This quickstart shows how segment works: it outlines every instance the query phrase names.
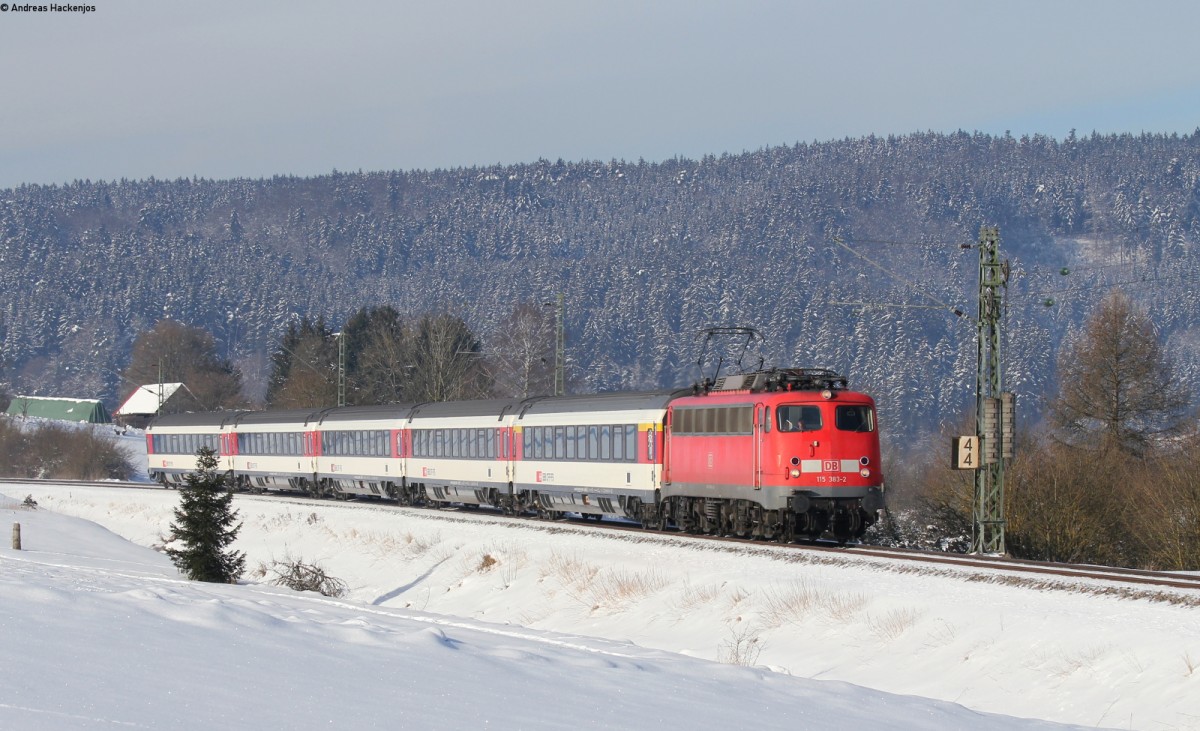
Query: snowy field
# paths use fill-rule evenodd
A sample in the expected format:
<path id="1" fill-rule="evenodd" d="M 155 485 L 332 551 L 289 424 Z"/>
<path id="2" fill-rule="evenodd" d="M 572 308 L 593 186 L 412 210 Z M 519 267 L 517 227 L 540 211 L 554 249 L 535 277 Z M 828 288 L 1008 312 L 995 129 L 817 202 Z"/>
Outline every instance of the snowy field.
<path id="1" fill-rule="evenodd" d="M 1001 572 L 908 570 L 849 551 L 818 555 L 762 545 L 716 546 L 684 537 L 617 534 L 585 525 L 516 520 L 481 512 L 435 511 L 380 505 L 238 496 L 235 504 L 245 525 L 235 547 L 249 554 L 242 586 L 182 582 L 164 555 L 145 548 L 160 545 L 179 497 L 175 491 L 0 484 L 3 518 L 22 524 L 25 551 L 0 550 L 5 659 L 0 686 L 0 728 L 547 728 L 875 728 L 879 729 L 1044 728 L 1052 721 L 1094 727 L 1157 729 L 1200 728 L 1200 598 L 1195 591 L 1141 598 L 1098 593 L 1086 582 L 1042 590 L 1001 582 Z M 258 566 L 294 558 L 318 563 L 351 589 L 341 600 L 268 586 Z M 32 494 L 40 509 L 20 509 L 24 496 Z"/>
<path id="2" fill-rule="evenodd" d="M 23 526 L 24 551 L 0 550 L 5 658 L 0 694 L 0 728 L 467 728 L 876 728 L 880 729 L 1045 728 L 1057 723 L 1116 728 L 1200 729 L 1200 591 L 1148 594 L 1143 588 L 1077 580 L 1033 588 L 999 571 L 906 567 L 846 551 L 816 554 L 760 544 L 717 544 L 675 535 L 614 533 L 579 523 L 515 520 L 480 511 L 406 509 L 389 505 L 237 496 L 243 529 L 235 547 L 247 553 L 247 574 L 239 587 L 183 582 L 159 548 L 179 499 L 175 491 L 0 484 L 0 513 Z M 315 562 L 350 588 L 340 600 L 291 592 L 268 584 L 273 561 Z M 144 437 L 134 431 L 120 439 L 137 465 L 145 464 Z M 26 494 L 40 503 L 36 511 L 19 506 Z"/>

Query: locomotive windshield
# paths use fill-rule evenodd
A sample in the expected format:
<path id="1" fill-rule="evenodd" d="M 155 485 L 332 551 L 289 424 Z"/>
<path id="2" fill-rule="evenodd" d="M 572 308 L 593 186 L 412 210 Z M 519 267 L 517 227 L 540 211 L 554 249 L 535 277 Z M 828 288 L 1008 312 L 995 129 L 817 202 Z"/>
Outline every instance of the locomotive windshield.
<path id="1" fill-rule="evenodd" d="M 789 432 L 812 431 L 821 429 L 822 425 L 821 411 L 819 406 L 784 405 L 777 408 L 777 424 L 780 432 Z"/>
<path id="2" fill-rule="evenodd" d="M 869 432 L 874 431 L 873 412 L 869 406 L 861 405 L 840 405 L 836 407 L 835 418 L 836 429 L 844 431 Z"/>

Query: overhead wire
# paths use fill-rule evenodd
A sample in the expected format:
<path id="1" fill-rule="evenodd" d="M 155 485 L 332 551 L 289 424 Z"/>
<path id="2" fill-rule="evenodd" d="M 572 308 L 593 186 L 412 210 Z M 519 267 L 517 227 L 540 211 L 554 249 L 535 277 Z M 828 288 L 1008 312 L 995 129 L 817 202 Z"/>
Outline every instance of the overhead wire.
<path id="1" fill-rule="evenodd" d="M 1032 300 L 1055 295 L 1094 291 L 1098 289 L 1110 289 L 1114 287 L 1136 284 L 1146 284 L 1155 285 L 1172 283 L 1177 284 L 1200 281 L 1200 272 L 1186 274 L 1174 275 L 1164 277 L 1150 276 L 1111 282 L 1100 282 L 1087 286 L 1078 286 L 1059 289 L 1030 292 L 1012 296 L 1009 298 L 1015 300 L 1015 304 L 1033 304 Z"/>
<path id="2" fill-rule="evenodd" d="M 913 282 L 898 275 L 869 257 L 856 251 L 842 241 L 840 237 L 833 237 L 832 242 L 879 270 L 888 276 L 906 285 L 918 294 L 936 303 L 939 307 L 925 306 L 931 309 L 943 309 L 959 317 L 964 317 L 965 313 L 959 308 L 952 306 L 932 295 L 923 291 Z M 893 305 L 901 308 L 909 305 Z M 881 303 L 879 306 L 894 306 Z"/>

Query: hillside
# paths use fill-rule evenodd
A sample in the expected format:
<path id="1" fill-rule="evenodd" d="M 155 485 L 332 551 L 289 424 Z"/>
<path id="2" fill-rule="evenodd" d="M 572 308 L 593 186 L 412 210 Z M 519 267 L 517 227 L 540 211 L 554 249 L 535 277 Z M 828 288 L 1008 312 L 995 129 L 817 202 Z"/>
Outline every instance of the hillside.
<path id="1" fill-rule="evenodd" d="M 976 240 L 980 224 L 997 224 L 1013 268 L 1006 351 L 1009 384 L 1025 408 L 1035 410 L 1050 386 L 1057 343 L 1115 281 L 1151 311 L 1189 384 L 1200 385 L 1200 296 L 1193 285 L 1200 258 L 1200 131 L 1189 136 L 994 137 L 978 134 L 924 134 L 795 145 L 697 160 L 562 162 L 433 171 L 342 173 L 307 179 L 77 182 L 66 186 L 25 186 L 0 192 L 0 377 L 15 393 L 102 396 L 113 405 L 133 337 L 164 316 L 207 328 L 257 391 L 264 387 L 270 347 L 289 321 L 306 314 L 338 322 L 362 306 L 387 302 L 410 314 L 448 307 L 464 317 L 485 339 L 516 303 L 565 294 L 570 379 L 577 391 L 661 387 L 694 381 L 699 328 L 715 324 L 755 325 L 768 337 L 763 354 L 769 363 L 834 367 L 880 399 L 883 420 L 892 434 L 910 435 L 954 418 L 971 399 L 975 370 L 974 315 L 977 255 L 959 246 Z M 923 306 L 863 309 L 854 301 Z M 968 317 L 950 315 L 941 305 L 962 308 Z"/>

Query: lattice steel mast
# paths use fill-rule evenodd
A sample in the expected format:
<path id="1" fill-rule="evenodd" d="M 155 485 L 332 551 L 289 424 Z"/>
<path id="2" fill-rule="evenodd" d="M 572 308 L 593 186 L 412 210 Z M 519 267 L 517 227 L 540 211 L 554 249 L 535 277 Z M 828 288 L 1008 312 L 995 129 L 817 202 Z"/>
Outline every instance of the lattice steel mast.
<path id="1" fill-rule="evenodd" d="M 1004 502 L 1005 460 L 1012 455 L 1013 430 L 1015 418 L 1012 394 L 1003 393 L 1001 365 L 1003 290 L 1007 287 L 1008 263 L 999 259 L 1000 240 L 998 227 L 981 226 L 979 242 L 979 305 L 977 325 L 978 355 L 976 426 L 981 458 L 979 468 L 975 470 L 975 495 L 973 513 L 972 553 L 1006 554 Z"/>

